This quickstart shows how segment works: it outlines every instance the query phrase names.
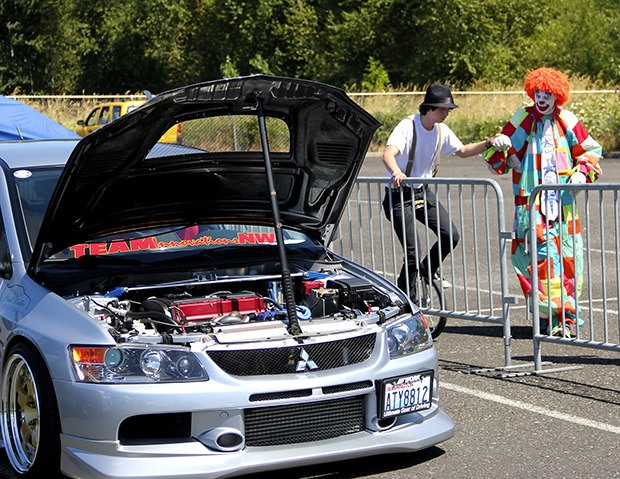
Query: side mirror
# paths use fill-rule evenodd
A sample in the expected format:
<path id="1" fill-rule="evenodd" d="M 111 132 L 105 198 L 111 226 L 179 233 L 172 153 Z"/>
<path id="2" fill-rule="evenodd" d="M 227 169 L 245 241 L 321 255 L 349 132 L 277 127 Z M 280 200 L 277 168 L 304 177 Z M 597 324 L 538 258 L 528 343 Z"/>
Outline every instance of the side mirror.
<path id="1" fill-rule="evenodd" d="M 85 124 L 84 120 L 78 120 L 77 123 L 80 126 L 84 126 Z"/>

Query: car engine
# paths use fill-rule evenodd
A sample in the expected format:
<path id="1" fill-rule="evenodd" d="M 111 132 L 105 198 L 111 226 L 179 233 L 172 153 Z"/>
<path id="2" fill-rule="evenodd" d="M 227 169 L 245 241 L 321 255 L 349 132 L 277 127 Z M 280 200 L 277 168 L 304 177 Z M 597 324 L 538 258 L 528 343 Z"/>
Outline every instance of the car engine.
<path id="1" fill-rule="evenodd" d="M 200 278 L 195 280 L 144 286 L 118 287 L 104 294 L 78 296 L 69 300 L 76 306 L 109 326 L 109 331 L 118 343 L 139 341 L 152 343 L 185 344 L 204 339 L 205 334 L 224 337 L 227 332 L 245 331 L 250 339 L 282 338 L 288 321 L 279 275 L 250 275 L 212 279 Z M 398 299 L 372 285 L 368 280 L 343 273 L 306 273 L 293 274 L 297 318 L 303 328 L 316 334 L 347 330 L 375 323 L 381 323 L 401 312 L 403 305 Z"/>

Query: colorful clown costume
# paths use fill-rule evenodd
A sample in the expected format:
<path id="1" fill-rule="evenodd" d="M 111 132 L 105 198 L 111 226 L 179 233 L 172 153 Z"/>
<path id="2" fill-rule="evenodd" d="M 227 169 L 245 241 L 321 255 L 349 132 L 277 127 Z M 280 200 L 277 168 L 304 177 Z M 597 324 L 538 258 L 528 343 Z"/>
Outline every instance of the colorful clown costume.
<path id="1" fill-rule="evenodd" d="M 563 323 L 567 329 L 573 330 L 578 316 L 577 307 L 583 284 L 583 247 L 574 193 L 566 190 L 544 191 L 531 202 L 530 195 L 536 186 L 543 183 L 565 184 L 578 177 L 587 182 L 594 182 L 602 172 L 599 163 L 603 149 L 588 133 L 582 124 L 573 113 L 559 106 L 544 115 L 535 105 L 517 111 L 501 132 L 510 138 L 511 147 L 504 152 L 491 148 L 485 152 L 485 158 L 491 168 L 498 174 L 505 174 L 512 170 L 513 188 L 515 199 L 514 235 L 512 242 L 512 262 L 522 289 L 527 299 L 536 290 L 541 324 L 548 328 L 548 318 L 552 317 L 551 326 L 556 332 Z M 530 251 L 533 246 L 537 248 L 538 286 L 532 289 L 531 262 Z M 535 208 L 535 245 L 528 244 L 530 225 L 530 207 Z"/>

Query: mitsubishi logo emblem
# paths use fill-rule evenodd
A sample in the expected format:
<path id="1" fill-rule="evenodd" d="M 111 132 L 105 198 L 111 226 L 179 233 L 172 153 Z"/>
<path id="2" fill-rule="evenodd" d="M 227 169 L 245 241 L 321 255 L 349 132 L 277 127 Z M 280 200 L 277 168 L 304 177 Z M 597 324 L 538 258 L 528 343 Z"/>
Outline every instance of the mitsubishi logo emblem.
<path id="1" fill-rule="evenodd" d="M 310 371 L 318 369 L 318 367 L 314 361 L 310 359 L 309 354 L 302 348 L 300 353 L 299 360 L 296 366 L 296 372 L 301 372 Z"/>

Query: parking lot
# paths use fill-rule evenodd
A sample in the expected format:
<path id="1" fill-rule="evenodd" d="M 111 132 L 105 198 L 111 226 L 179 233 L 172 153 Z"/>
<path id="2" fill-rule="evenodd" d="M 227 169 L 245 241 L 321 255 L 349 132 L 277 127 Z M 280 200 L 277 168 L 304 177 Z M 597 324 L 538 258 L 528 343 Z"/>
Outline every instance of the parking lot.
<path id="1" fill-rule="evenodd" d="M 614 352 L 547 344 L 543 347 L 543 358 L 548 369 L 576 366 L 578 368 L 544 375 L 501 378 L 501 372 L 489 369 L 503 366 L 502 327 L 464 320 L 450 319 L 445 330 L 436 342 L 440 360 L 440 392 L 443 407 L 456 422 L 457 430 L 454 438 L 422 453 L 380 457 L 288 471 L 281 477 L 300 478 L 475 478 L 605 478 L 620 477 L 620 456 L 617 451 L 620 440 L 620 356 Z M 531 327 L 526 321 L 525 303 L 521 298 L 519 304 L 511 306 L 512 338 L 512 360 L 514 365 L 527 365 L 533 361 Z M 454 157 L 442 159 L 440 175 L 462 178 L 489 178 L 490 174 L 481 158 L 461 159 Z M 501 186 L 506 206 L 507 226 L 511 224 L 512 212 L 511 176 L 492 176 Z M 620 162 L 615 158 L 603 162 L 604 175 L 600 181 L 612 183 L 620 182 Z M 374 154 L 366 159 L 361 175 L 368 177 L 384 176 L 384 170 L 380 158 Z M 522 296 L 513 273 L 509 270 L 510 290 L 515 296 Z M 254 479 L 265 479 L 273 475 L 266 474 L 250 476 Z M 608 231 L 609 236 L 615 239 L 616 231 Z M 533 371 L 525 366 L 521 371 Z"/>
<path id="2" fill-rule="evenodd" d="M 440 361 L 440 395 L 443 407 L 455 421 L 458 429 L 453 439 L 420 453 L 373 457 L 312 467 L 245 476 L 249 479 L 285 478 L 444 478 L 620 478 L 620 357 L 617 353 L 551 344 L 544 346 L 543 358 L 551 367 L 574 366 L 579 368 L 545 375 L 502 378 L 491 368 L 503 366 L 502 326 L 449 318 L 447 327 L 436 343 Z M 522 301 L 511 308 L 512 334 L 512 359 L 514 364 L 529 364 L 532 360 L 531 328 L 526 320 L 525 305 Z M 462 159 L 442 158 L 441 175 L 465 178 L 488 178 L 490 174 L 480 158 Z M 384 176 L 383 164 L 378 156 L 368 156 L 362 172 L 362 176 Z M 604 182 L 620 182 L 620 160 L 604 160 Z M 509 225 L 512 216 L 510 177 L 494 177 L 503 189 Z M 0 477 L 13 479 L 3 455 L 0 465 Z M 518 297 L 521 293 L 510 270 L 511 291 Z M 608 231 L 615 238 L 616 231 Z"/>

